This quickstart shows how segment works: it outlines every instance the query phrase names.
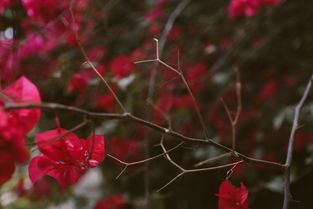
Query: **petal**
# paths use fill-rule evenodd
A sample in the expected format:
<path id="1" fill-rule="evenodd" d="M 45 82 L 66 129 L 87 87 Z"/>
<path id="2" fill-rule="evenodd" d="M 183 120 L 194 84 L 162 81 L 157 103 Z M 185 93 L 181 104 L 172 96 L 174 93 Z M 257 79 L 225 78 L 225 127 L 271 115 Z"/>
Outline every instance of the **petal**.
<path id="1" fill-rule="evenodd" d="M 0 168 L 1 166 L 0 173 L 0 185 L 4 183 L 9 180 L 12 176 L 15 170 L 15 166 L 14 162 L 10 153 L 6 151 L 1 151 L 0 154 Z"/>
<path id="2" fill-rule="evenodd" d="M 45 175 L 51 170 L 55 168 L 54 165 L 54 164 L 50 159 L 45 156 L 38 156 L 36 157 L 35 157 L 30 161 L 28 169 L 29 173 L 30 180 L 34 183 L 36 180 Z"/>
<path id="3" fill-rule="evenodd" d="M 16 102 L 32 102 L 41 103 L 41 100 L 39 92 L 36 86 L 29 80 L 24 76 L 23 76 L 10 85 L 6 87 L 3 91 L 4 94 L 15 101 Z"/>
<path id="4" fill-rule="evenodd" d="M 235 199 L 234 195 L 234 191 L 236 188 L 228 181 L 226 180 L 221 183 L 219 189 L 219 193 L 216 195 L 219 197 L 218 204 L 218 208 L 221 209 L 230 209 L 233 207 Z"/>
<path id="5" fill-rule="evenodd" d="M 115 209 L 119 209 L 123 208 L 126 204 L 126 199 L 121 195 L 113 195 L 103 200 L 99 200 L 96 205 L 94 209 L 104 209 L 108 208 Z"/>
<path id="6" fill-rule="evenodd" d="M 105 153 L 104 136 L 102 135 L 95 135 L 93 136 L 89 136 L 86 140 L 87 150 L 89 154 L 89 159 L 90 157 L 88 164 L 89 162 L 90 167 L 95 167 L 105 159 Z"/>
<path id="7" fill-rule="evenodd" d="M 17 103 L 31 102 L 34 103 L 41 103 L 41 100 L 39 92 L 36 86 L 25 77 L 23 76 L 12 84 L 8 86 L 3 90 L 3 94 L 4 94 L 12 100 Z M 20 121 L 21 125 L 21 127 L 25 133 L 29 132 L 36 124 L 39 121 L 41 112 L 39 109 L 22 109 L 18 110 L 14 110 L 9 112 Z"/>
<path id="8" fill-rule="evenodd" d="M 57 161 L 67 161 L 71 158 L 69 155 L 68 149 L 69 149 L 80 140 L 75 134 L 71 133 L 70 133 L 62 138 L 58 138 L 61 137 L 59 136 L 69 131 L 60 128 L 44 132 L 36 135 L 36 141 L 40 151 L 45 155 L 52 160 Z"/>
<path id="9" fill-rule="evenodd" d="M 244 184 L 242 183 L 241 182 L 240 193 L 240 203 L 243 204 L 247 201 L 248 195 L 248 191 Z"/>
<path id="10" fill-rule="evenodd" d="M 219 194 L 227 194 L 236 192 L 236 188 L 227 180 L 226 180 L 222 182 L 219 188 Z"/>
<path id="11" fill-rule="evenodd" d="M 219 189 L 219 193 L 216 195 L 220 198 L 219 199 L 218 203 L 219 209 L 249 209 L 247 200 L 248 196 L 248 191 L 246 187 L 245 187 L 243 183 L 241 183 L 241 187 L 239 188 L 234 187 L 229 181 L 226 180 L 221 183 Z"/>
<path id="12" fill-rule="evenodd" d="M 23 136 L 18 137 L 17 135 L 14 142 L 14 143 L 11 149 L 12 158 L 16 160 L 15 161 L 19 163 L 23 163 L 27 161 L 29 157 L 29 153 L 28 153 L 27 149 L 24 144 L 24 140 Z"/>
<path id="13" fill-rule="evenodd" d="M 18 124 L 15 123 L 15 119 L 13 118 L 9 118 L 8 123 L 5 127 L 0 127 L 0 150 L 6 151 L 10 154 L 10 158 L 15 162 L 22 163 L 28 160 L 29 155 L 27 150 L 24 144 L 24 135 L 23 131 L 19 128 Z"/>
<path id="14" fill-rule="evenodd" d="M 0 111 L 0 128 L 2 128 L 8 125 L 8 117 L 7 113 L 1 110 Z"/>
<path id="15" fill-rule="evenodd" d="M 122 160 L 129 160 L 130 158 L 133 160 L 138 160 L 142 155 L 140 148 L 141 146 L 141 142 L 137 140 L 127 140 L 119 138 L 113 138 L 109 140 L 108 144 L 110 152 L 110 154 L 111 154 L 118 158 Z"/>
<path id="16" fill-rule="evenodd" d="M 62 188 L 63 187 L 70 186 L 70 185 L 75 184 L 84 173 L 84 172 L 85 171 L 80 168 L 79 167 L 66 164 L 55 164 L 55 167 L 49 171 L 48 171 L 46 175 L 48 175 L 56 179 Z"/>
<path id="17" fill-rule="evenodd" d="M 45 156 L 39 156 L 32 159 L 29 165 L 29 175 L 32 182 L 34 182 L 40 178 L 41 177 L 45 175 L 51 176 L 57 180 L 61 187 L 69 186 L 70 185 L 75 184 L 84 173 L 84 170 L 83 170 L 78 167 L 67 164 L 56 163 Z"/>

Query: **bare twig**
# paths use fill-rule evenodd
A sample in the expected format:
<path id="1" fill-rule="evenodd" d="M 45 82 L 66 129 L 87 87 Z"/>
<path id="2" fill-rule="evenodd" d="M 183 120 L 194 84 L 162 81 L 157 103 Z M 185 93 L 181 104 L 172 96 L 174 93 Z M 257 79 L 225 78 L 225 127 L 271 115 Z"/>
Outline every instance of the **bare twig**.
<path id="1" fill-rule="evenodd" d="M 192 99 L 194 107 L 196 111 L 196 113 L 202 127 L 204 135 L 204 137 L 208 139 L 208 133 L 204 120 L 202 116 L 196 100 L 193 93 L 190 88 L 188 83 L 182 71 L 179 71 L 173 67 L 169 65 L 165 62 L 160 59 L 160 56 L 159 51 L 160 53 L 159 47 L 159 43 L 158 39 L 155 38 L 154 40 L 156 43 L 156 59 L 154 59 L 139 61 L 135 62 L 135 64 L 152 62 L 156 62 L 164 66 L 178 75 L 179 75 L 185 86 L 188 92 Z"/>
<path id="2" fill-rule="evenodd" d="M 231 112 L 226 104 L 222 98 L 221 101 L 227 114 L 229 120 L 231 125 L 232 141 L 232 148 L 235 152 L 236 148 L 236 129 L 240 115 L 242 109 L 241 94 L 241 87 L 240 74 L 238 70 L 239 69 L 235 69 L 236 75 L 236 82 L 235 86 L 236 90 L 236 95 L 237 105 L 236 112 L 234 118 L 231 114 Z"/>
<path id="3" fill-rule="evenodd" d="M 302 96 L 302 97 L 298 104 L 296 105 L 294 115 L 293 123 L 288 143 L 288 148 L 286 160 L 284 165 L 286 169 L 285 171 L 284 178 L 284 198 L 283 209 L 289 209 L 289 205 L 291 197 L 290 188 L 290 165 L 291 167 L 293 153 L 295 136 L 296 131 L 298 128 L 299 119 L 300 113 L 305 101 L 307 98 L 311 89 L 313 80 L 313 75 L 311 75 L 311 77 Z"/>
<path id="4" fill-rule="evenodd" d="M 182 142 L 180 143 L 174 147 L 170 149 L 166 152 L 164 152 L 160 154 L 154 156 L 143 160 L 132 162 L 126 162 L 121 160 L 116 157 L 113 156 L 109 154 L 107 154 L 107 156 L 113 159 L 123 165 L 124 165 L 124 167 L 120 174 L 115 178 L 119 178 L 123 172 L 127 169 L 127 167 L 136 165 L 145 163 L 159 158 L 175 150 L 181 146 L 184 142 Z"/>
<path id="5" fill-rule="evenodd" d="M 179 170 L 179 173 L 167 183 L 164 185 L 159 189 L 156 191 L 158 192 L 162 190 L 171 184 L 180 177 L 186 174 L 190 173 L 203 172 L 208 171 L 215 170 L 228 167 L 231 166 L 235 166 L 245 161 L 243 161 L 243 160 L 228 164 L 217 166 L 205 168 L 195 169 L 185 169 L 175 162 L 169 155 L 164 145 L 164 134 L 161 139 L 161 143 L 160 144 L 165 154 L 165 158 L 175 167 Z"/>
<path id="6" fill-rule="evenodd" d="M 177 18 L 186 7 L 191 1 L 192 0 L 182 0 L 177 6 L 171 14 L 167 21 L 163 31 L 160 38 L 160 55 L 161 55 L 167 39 L 167 37 L 173 26 L 175 21 Z"/>
<path id="7" fill-rule="evenodd" d="M 76 41 L 82 54 L 84 58 L 86 63 L 88 64 L 101 80 L 106 87 L 112 95 L 124 113 L 127 113 L 127 111 L 125 107 L 119 99 L 109 84 L 99 72 L 94 65 L 90 60 L 88 57 L 86 52 L 79 38 L 78 32 L 74 30 L 73 32 L 76 38 Z M 71 16 L 71 17 L 73 24 L 76 24 L 76 22 L 73 9 L 74 7 L 74 0 L 71 0 L 70 8 L 69 9 Z"/>
<path id="8" fill-rule="evenodd" d="M 189 137 L 177 132 L 161 126 L 151 122 L 137 117 L 129 113 L 120 114 L 116 113 L 101 113 L 93 112 L 82 109 L 75 107 L 54 103 L 46 103 L 38 104 L 29 103 L 25 104 L 7 104 L 1 109 L 8 111 L 8 110 L 30 108 L 35 108 L 55 110 L 61 110 L 65 111 L 74 112 L 84 115 L 91 118 L 100 118 L 110 120 L 126 120 L 141 124 L 148 127 L 165 134 L 171 136 L 175 137 L 185 142 L 191 143 L 202 144 L 210 145 L 215 147 L 226 152 L 233 152 L 233 150 L 223 145 L 218 143 L 211 139 L 205 139 Z M 277 168 L 282 170 L 286 169 L 284 165 L 279 163 L 263 160 L 258 159 L 250 157 L 236 151 L 236 155 L 240 158 L 246 162 L 253 163 L 261 164 Z"/>
<path id="9" fill-rule="evenodd" d="M 190 1 L 191 0 L 182 0 L 173 11 L 170 15 L 166 23 L 161 35 L 160 40 L 161 48 L 157 47 L 157 56 L 162 55 L 163 51 L 167 38 L 168 35 L 173 26 L 175 21 Z M 156 63 L 153 67 L 150 75 L 147 102 L 151 102 L 155 91 L 155 87 L 157 71 L 158 63 Z M 145 188 L 146 204 L 146 208 L 149 208 L 149 171 L 148 164 L 145 164 L 145 168 L 146 172 L 145 177 Z M 148 158 L 149 154 L 149 141 L 145 139 L 145 154 Z"/>
<path id="10" fill-rule="evenodd" d="M 228 152 L 230 153 L 226 153 L 213 157 L 210 158 L 200 162 L 195 165 L 195 167 L 199 167 L 205 164 L 213 162 L 224 158 L 232 156 L 232 152 Z"/>

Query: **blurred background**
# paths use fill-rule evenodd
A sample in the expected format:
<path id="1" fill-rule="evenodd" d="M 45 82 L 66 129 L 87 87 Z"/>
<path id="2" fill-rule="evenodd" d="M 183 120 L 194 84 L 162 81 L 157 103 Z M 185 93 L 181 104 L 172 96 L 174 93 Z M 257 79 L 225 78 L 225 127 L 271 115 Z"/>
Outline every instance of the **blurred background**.
<path id="1" fill-rule="evenodd" d="M 191 137 L 203 137 L 202 127 L 196 113 L 192 99 L 179 75 L 165 67 L 152 62 L 148 63 L 133 64 L 138 61 L 156 58 L 156 45 L 154 38 L 159 39 L 159 52 L 162 60 L 176 69 L 181 69 L 195 97 L 210 138 L 231 148 L 231 124 L 220 99 L 224 100 L 233 115 L 237 107 L 235 69 L 239 70 L 241 85 L 241 97 L 242 109 L 237 127 L 237 150 L 249 156 L 281 163 L 285 162 L 287 145 L 293 119 L 293 109 L 300 99 L 312 73 L 313 59 L 313 2 L 309 0 L 249 0 L 144 0 L 140 1 L 98 0 L 73 0 L 74 22 L 69 10 L 71 1 L 53 0 L 1 0 L 0 5 L 0 83 L 3 88 L 25 74 L 39 89 L 43 101 L 75 106 L 92 111 L 103 112 L 122 112 L 113 97 L 84 59 L 78 46 L 76 32 L 90 60 L 109 83 L 129 112 L 137 116 Z M 74 186 L 61 189 L 53 178 L 45 177 L 32 184 L 28 178 L 27 164 L 19 166 L 12 179 L 0 187 L 1 208 L 10 209 L 62 208 L 67 209 L 90 208 L 112 208 L 186 209 L 218 208 L 218 185 L 226 178 L 229 168 L 199 173 L 186 174 L 160 192 L 155 192 L 177 175 L 179 171 L 163 157 L 142 165 L 130 167 L 116 180 L 123 166 L 108 157 L 101 165 L 88 171 Z M 106 152 L 127 162 L 144 159 L 161 153 L 160 143 L 161 133 L 129 121 L 94 119 L 95 127 L 86 127 L 74 132 L 82 138 L 89 136 L 94 128 L 96 133 L 105 135 Z M 293 196 L 292 208 L 303 209 L 312 208 L 313 177 L 313 105 L 311 92 L 300 117 L 300 126 L 296 135 L 294 158 L 291 171 L 292 177 L 291 191 Z M 269 167 L 244 163 L 235 167 L 230 179 L 238 187 L 242 181 L 249 190 L 249 207 L 255 209 L 282 208 L 283 196 L 283 181 L 281 171 Z M 54 118 L 59 116 L 63 128 L 70 129 L 84 119 L 78 114 L 46 110 L 42 112 L 41 120 L 33 131 L 28 135 L 26 143 L 32 156 L 39 155 L 38 151 L 32 152 L 34 137 L 38 133 L 55 128 Z M 182 167 L 191 169 L 200 161 L 225 153 L 213 147 L 199 144 L 185 144 L 170 155 Z M 165 144 L 168 149 L 178 144 L 180 140 L 165 136 Z M 231 158 L 224 158 L 201 166 L 206 167 L 232 162 Z"/>

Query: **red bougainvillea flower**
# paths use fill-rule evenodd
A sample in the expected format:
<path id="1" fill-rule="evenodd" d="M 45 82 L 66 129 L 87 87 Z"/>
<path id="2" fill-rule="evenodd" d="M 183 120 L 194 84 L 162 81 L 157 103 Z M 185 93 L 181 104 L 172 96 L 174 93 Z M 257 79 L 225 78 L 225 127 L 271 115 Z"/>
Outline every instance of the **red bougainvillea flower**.
<path id="1" fill-rule="evenodd" d="M 279 3 L 280 3 L 281 0 L 263 0 L 263 3 L 270 6 L 275 6 Z"/>
<path id="2" fill-rule="evenodd" d="M 77 38 L 75 33 L 71 33 L 67 36 L 67 40 L 66 40 L 68 44 L 72 47 L 76 48 L 79 47 L 79 42 L 78 44 Z"/>
<path id="3" fill-rule="evenodd" d="M 187 73 L 186 78 L 190 87 L 193 91 L 197 91 L 198 90 L 203 86 L 203 82 L 201 80 L 203 77 L 205 73 L 207 68 L 205 64 L 199 63 L 200 64 L 195 64 L 186 69 Z"/>
<path id="4" fill-rule="evenodd" d="M 92 48 L 87 51 L 88 58 L 92 61 L 98 62 L 106 57 L 107 53 L 106 49 L 105 49 L 102 47 L 96 46 Z"/>
<path id="5" fill-rule="evenodd" d="M 10 179 L 15 169 L 15 163 L 22 163 L 28 160 L 28 153 L 24 145 L 24 133 L 19 123 L 15 118 L 11 117 L 8 113 L 0 111 L 0 121 L 2 121 L 0 127 L 0 167 L 1 165 L 0 174 L 0 185 Z"/>
<path id="6" fill-rule="evenodd" d="M 260 7 L 260 0 L 232 0 L 228 8 L 228 15 L 229 15 L 231 19 L 235 19 L 239 16 L 244 15 L 248 17 L 255 15 L 258 11 Z"/>
<path id="7" fill-rule="evenodd" d="M 55 186 L 51 180 L 51 178 L 47 176 L 46 176 L 42 178 L 41 178 L 33 184 L 29 182 L 25 183 L 24 179 L 20 179 L 18 183 L 13 189 L 13 191 L 17 193 L 19 197 L 24 197 L 32 201 L 39 201 L 43 199 L 47 199 L 52 198 L 54 189 L 57 189 L 53 186 Z"/>
<path id="8" fill-rule="evenodd" d="M 121 160 L 138 160 L 142 155 L 141 151 L 140 150 L 141 146 L 141 142 L 137 140 L 128 140 L 117 138 L 113 138 L 109 140 L 108 144 L 110 153 L 115 157 Z"/>
<path id="9" fill-rule="evenodd" d="M 145 16 L 145 20 L 149 22 L 154 22 L 160 18 L 164 12 L 164 10 L 162 6 L 161 5 L 149 11 Z"/>
<path id="10" fill-rule="evenodd" d="M 38 90 L 36 86 L 25 77 L 24 76 L 20 78 L 17 81 L 5 88 L 2 92 L 8 99 L 15 103 L 41 103 L 41 98 Z M 29 132 L 35 125 L 39 121 L 41 112 L 39 109 L 22 109 L 18 110 L 10 111 L 10 117 L 13 117 L 17 119 L 21 126 L 24 132 L 25 133 Z"/>
<path id="11" fill-rule="evenodd" d="M 2 14 L 6 8 L 10 8 L 12 6 L 13 2 L 10 0 L 2 0 L 0 3 L 0 14 Z"/>
<path id="12" fill-rule="evenodd" d="M 78 92 L 82 94 L 82 93 L 86 92 L 88 86 L 88 82 L 89 78 L 87 75 L 76 73 L 78 74 L 74 74 L 70 81 L 70 83 L 67 90 L 70 91 L 76 90 Z"/>
<path id="13" fill-rule="evenodd" d="M 243 15 L 249 17 L 255 15 L 259 10 L 262 5 L 276 6 L 281 0 L 232 0 L 228 8 L 228 15 L 229 15 L 231 19 L 235 19 L 239 16 Z"/>
<path id="14" fill-rule="evenodd" d="M 94 209 L 121 209 L 126 205 L 126 201 L 124 197 L 121 195 L 114 195 L 106 199 L 98 201 Z"/>
<path id="15" fill-rule="evenodd" d="M 278 90 L 278 83 L 276 81 L 272 80 L 266 82 L 262 87 L 259 93 L 256 95 L 255 100 L 258 103 L 263 102 L 273 97 L 277 94 Z"/>
<path id="16" fill-rule="evenodd" d="M 76 183 L 85 172 L 89 168 L 95 167 L 104 160 L 105 156 L 104 145 L 104 137 L 100 135 L 89 136 L 86 140 L 80 139 L 74 134 L 70 133 L 60 139 L 57 138 L 63 134 L 68 133 L 68 131 L 59 127 L 56 129 L 44 132 L 36 135 L 36 141 L 42 154 L 41 156 L 34 157 L 29 164 L 29 175 L 32 182 L 34 182 L 44 175 L 47 175 L 55 178 L 62 187 L 68 186 Z"/>
<path id="17" fill-rule="evenodd" d="M 249 209 L 248 204 L 248 191 L 244 184 L 242 182 L 240 188 L 237 188 L 232 185 L 229 181 L 226 180 L 221 183 L 219 189 L 219 193 L 216 195 L 219 197 L 218 206 L 219 209 Z"/>
<path id="18" fill-rule="evenodd" d="M 3 169 L 0 169 L 0 185 L 10 179 L 15 169 L 15 163 L 22 163 L 28 160 L 28 153 L 26 148 L 24 145 L 24 135 L 32 129 L 38 121 L 40 117 L 40 110 L 32 109 L 21 109 L 19 110 L 13 110 L 8 112 L 4 112 L 0 109 L 0 167 Z M 5 89 L 1 93 L 3 97 L 7 100 L 11 102 L 17 103 L 30 102 L 40 103 L 41 101 L 39 93 L 35 85 L 30 82 L 26 77 L 22 77 L 14 83 L 10 85 Z M 0 100 L 0 108 L 5 102 Z"/>
<path id="19" fill-rule="evenodd" d="M 123 77 L 127 77 L 131 72 L 134 67 L 133 59 L 131 57 L 127 56 L 119 56 L 115 58 L 114 58 L 110 64 L 110 67 L 112 71 L 113 77 L 118 78 L 118 79 Z"/>
<path id="20" fill-rule="evenodd" d="M 69 7 L 67 1 L 63 1 L 47 0 L 43 1 L 29 0 L 22 0 L 24 6 L 26 10 L 28 15 L 36 20 L 42 21 L 46 23 L 58 17 L 65 9 Z"/>
<path id="21" fill-rule="evenodd" d="M 105 110 L 109 112 L 114 112 L 115 107 L 114 106 L 114 98 L 112 94 L 110 93 L 106 93 L 108 94 L 101 95 L 97 95 L 95 99 L 96 105 L 95 103 L 96 108 L 104 109 Z"/>

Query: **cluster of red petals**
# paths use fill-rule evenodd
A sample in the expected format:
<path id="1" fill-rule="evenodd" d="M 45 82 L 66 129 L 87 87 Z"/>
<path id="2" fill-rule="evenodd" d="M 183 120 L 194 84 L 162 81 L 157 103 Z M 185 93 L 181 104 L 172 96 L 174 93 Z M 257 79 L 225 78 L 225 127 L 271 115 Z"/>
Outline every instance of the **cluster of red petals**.
<path id="1" fill-rule="evenodd" d="M 201 81 L 201 77 L 202 79 L 205 75 L 207 68 L 205 64 L 199 63 L 191 66 L 186 70 L 187 72 L 186 78 L 188 82 L 189 86 L 192 89 L 190 90 L 196 91 L 200 90 L 203 86 L 203 81 Z"/>
<path id="2" fill-rule="evenodd" d="M 169 93 L 161 93 L 159 97 L 160 99 L 153 105 L 153 109 L 152 113 L 154 122 L 159 124 L 163 124 L 165 116 L 171 113 L 171 111 L 178 110 L 183 108 L 187 108 L 191 110 L 195 109 L 194 108 L 194 104 L 191 96 L 187 93 L 183 95 L 178 96 L 172 95 Z"/>
<path id="3" fill-rule="evenodd" d="M 30 74 L 30 72 L 34 72 L 36 68 L 36 74 L 44 74 L 48 72 L 53 64 L 44 66 L 40 66 L 42 70 L 38 70 L 37 67 L 40 67 L 38 62 L 38 58 L 47 60 L 46 54 L 57 46 L 58 42 L 57 37 L 47 32 L 44 36 L 38 33 L 30 31 L 25 34 L 25 41 L 18 43 L 18 50 L 16 49 L 17 43 L 15 40 L 0 40 L 0 77 L 0 81 L 5 82 L 15 78 L 15 74 Z"/>
<path id="4" fill-rule="evenodd" d="M 112 94 L 111 93 L 107 93 L 102 95 L 97 95 L 95 99 L 96 102 L 95 107 L 101 109 L 103 109 L 109 112 L 114 112 L 115 109 L 114 104 L 114 98 Z"/>
<path id="5" fill-rule="evenodd" d="M 76 91 L 81 94 L 85 93 L 87 90 L 89 81 L 97 76 L 95 72 L 91 69 L 86 69 L 82 71 L 82 72 L 74 74 L 71 79 L 67 90 L 70 91 Z M 99 73 L 103 76 L 105 75 L 106 71 L 105 67 L 102 65 L 100 65 L 96 68 Z"/>
<path id="6" fill-rule="evenodd" d="M 226 180 L 221 183 L 219 189 L 219 193 L 216 195 L 219 197 L 218 206 L 219 209 L 249 209 L 248 204 L 248 191 L 244 184 L 242 182 L 240 188 L 237 188 L 232 185 L 228 180 Z"/>
<path id="7" fill-rule="evenodd" d="M 154 22 L 158 20 L 163 16 L 164 12 L 164 7 L 167 2 L 168 4 L 168 0 L 155 0 L 154 3 L 155 4 L 153 8 L 145 15 L 145 20 L 149 22 Z"/>
<path id="8" fill-rule="evenodd" d="M 75 74 L 74 74 L 70 81 L 70 83 L 67 90 L 69 91 L 73 91 L 75 90 L 80 93 L 82 93 L 86 92 L 88 86 L 88 82 L 89 78 L 88 76 L 83 74 L 77 74 L 79 73 Z"/>
<path id="9" fill-rule="evenodd" d="M 131 72 L 135 66 L 134 61 L 131 56 L 118 56 L 113 59 L 110 64 L 110 67 L 112 71 L 113 77 L 119 79 L 125 77 L 127 77 Z"/>
<path id="10" fill-rule="evenodd" d="M 23 5 L 28 15 L 29 16 L 33 18 L 34 20 L 39 21 L 45 23 L 47 23 L 56 19 L 57 17 L 70 8 L 70 1 L 56 0 L 46 0 L 42 1 L 34 0 L 22 0 Z M 84 10 L 87 8 L 89 0 L 79 0 L 75 1 L 75 8 L 73 9 L 80 10 Z"/>
<path id="11" fill-rule="evenodd" d="M 49 177 L 45 177 L 40 179 L 31 185 L 27 185 L 24 180 L 25 179 L 21 179 L 18 183 L 13 189 L 18 195 L 20 197 L 24 197 L 32 201 L 39 201 L 45 198 L 50 198 L 53 194 L 53 183 Z"/>
<path id="12" fill-rule="evenodd" d="M 69 3 L 66 1 L 59 1 L 51 0 L 40 1 L 34 0 L 22 0 L 22 2 L 25 8 L 28 15 L 33 18 L 37 20 L 42 21 L 46 23 L 58 17 L 62 12 L 64 10 L 69 7 Z"/>
<path id="13" fill-rule="evenodd" d="M 108 144 L 110 152 L 110 154 L 117 158 L 121 160 L 137 160 L 142 157 L 141 146 L 142 146 L 140 141 L 136 140 L 127 140 L 119 138 L 113 138 L 109 140 Z"/>
<path id="14" fill-rule="evenodd" d="M 0 109 L 0 168 L 0 184 L 2 184 L 11 178 L 11 177 L 14 172 L 16 163 L 22 163 L 28 160 L 28 153 L 26 148 L 24 144 L 24 135 L 30 131 L 36 124 L 39 120 L 41 111 L 36 109 L 21 109 L 19 110 L 13 110 L 8 112 L 4 112 Z M 21 103 L 25 103 L 29 102 L 36 103 L 41 103 L 41 99 L 38 90 L 34 84 L 29 81 L 26 77 L 22 77 L 10 85 L 1 92 L 2 96 L 8 101 L 5 102 Z M 4 101 L 0 101 L 0 107 L 4 105 Z"/>
<path id="15" fill-rule="evenodd" d="M 105 156 L 104 145 L 104 137 L 100 135 L 89 136 L 86 140 L 78 138 L 75 134 L 71 133 L 59 127 L 56 129 L 44 132 L 36 135 L 36 140 L 39 149 L 42 155 L 33 158 L 29 165 L 29 175 L 32 182 L 36 181 L 43 176 L 47 175 L 55 178 L 62 187 L 68 186 L 76 183 L 79 179 L 86 171 L 89 168 L 95 167 L 104 160 Z M 59 136 L 67 133 L 67 135 L 61 138 Z"/>
<path id="16" fill-rule="evenodd" d="M 267 82 L 262 86 L 262 87 L 260 91 L 256 96 L 256 102 L 258 103 L 263 102 L 269 99 L 274 97 L 277 94 L 278 90 L 278 83 L 276 81 L 272 80 L 271 80 Z"/>
<path id="17" fill-rule="evenodd" d="M 121 195 L 114 195 L 110 197 L 103 200 L 98 201 L 94 209 L 121 209 L 126 205 L 126 201 L 124 197 Z"/>
<path id="18" fill-rule="evenodd" d="M 254 15 L 260 10 L 261 6 L 266 5 L 272 6 L 276 6 L 280 1 L 281 0 L 232 0 L 228 8 L 228 14 L 231 19 L 235 19 L 240 16 L 243 15 L 249 17 Z"/>
<path id="19" fill-rule="evenodd" d="M 6 8 L 10 8 L 11 6 L 11 0 L 2 0 L 0 3 L 0 14 L 3 13 Z"/>
<path id="20" fill-rule="evenodd" d="M 75 48 L 79 47 L 79 44 L 77 35 L 74 33 L 70 33 L 67 37 L 67 42 L 71 47 Z"/>
<path id="21" fill-rule="evenodd" d="M 164 11 L 163 7 L 161 6 L 159 6 L 149 11 L 145 16 L 145 20 L 151 22 L 153 22 L 157 20 L 163 15 Z"/>

